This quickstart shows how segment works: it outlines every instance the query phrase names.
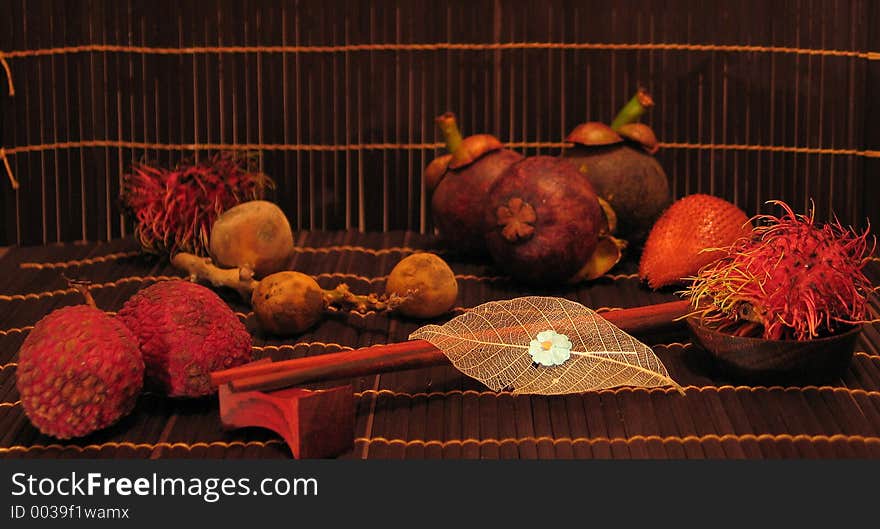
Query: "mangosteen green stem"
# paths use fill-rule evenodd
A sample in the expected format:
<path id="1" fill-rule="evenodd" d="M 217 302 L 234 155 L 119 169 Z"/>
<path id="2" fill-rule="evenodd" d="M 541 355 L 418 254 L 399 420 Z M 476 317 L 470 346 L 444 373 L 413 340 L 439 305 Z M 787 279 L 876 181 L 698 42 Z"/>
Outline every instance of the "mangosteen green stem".
<path id="1" fill-rule="evenodd" d="M 463 141 L 461 133 L 458 127 L 456 118 L 454 114 L 450 112 L 447 112 L 442 115 L 437 117 L 435 121 L 443 134 L 449 153 L 454 154 L 458 149 Z"/>
<path id="2" fill-rule="evenodd" d="M 640 87 L 632 98 L 623 106 L 614 119 L 611 124 L 611 128 L 617 132 L 621 126 L 631 123 L 638 122 L 641 117 L 648 109 L 654 105 L 653 100 L 648 92 L 644 88 Z"/>

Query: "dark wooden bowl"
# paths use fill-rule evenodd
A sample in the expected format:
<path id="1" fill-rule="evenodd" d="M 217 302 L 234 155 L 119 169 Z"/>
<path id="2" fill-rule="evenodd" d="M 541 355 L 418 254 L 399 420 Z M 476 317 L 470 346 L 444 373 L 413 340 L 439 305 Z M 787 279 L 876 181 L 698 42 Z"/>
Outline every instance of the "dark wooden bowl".
<path id="1" fill-rule="evenodd" d="M 756 383 L 779 383 L 784 382 L 805 384 L 827 382 L 842 375 L 850 363 L 861 327 L 857 326 L 832 336 L 807 341 L 777 340 L 735 336 L 708 328 L 700 324 L 699 318 L 691 317 L 687 322 L 695 342 L 708 352 L 719 369 L 719 374 L 741 381 Z"/>

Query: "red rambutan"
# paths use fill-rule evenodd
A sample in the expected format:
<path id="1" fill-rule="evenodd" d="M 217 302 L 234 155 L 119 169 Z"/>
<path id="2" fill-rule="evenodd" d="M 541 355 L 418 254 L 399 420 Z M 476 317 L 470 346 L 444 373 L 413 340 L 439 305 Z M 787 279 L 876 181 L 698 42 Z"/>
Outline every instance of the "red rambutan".
<path id="1" fill-rule="evenodd" d="M 136 218 L 135 234 L 144 251 L 156 253 L 184 251 L 206 256 L 211 228 L 218 216 L 226 210 L 240 203 L 261 198 L 265 189 L 273 185 L 270 178 L 256 169 L 255 156 L 246 156 L 232 152 L 220 152 L 201 162 L 184 161 L 171 170 L 139 162 L 133 163 L 132 172 L 123 176 L 122 203 Z"/>
<path id="2" fill-rule="evenodd" d="M 868 313 L 868 296 L 875 290 L 863 270 L 876 246 L 876 239 L 869 236 L 869 228 L 860 234 L 853 228 L 845 228 L 837 221 L 821 224 L 815 222 L 813 209 L 808 215 L 795 214 L 787 204 L 779 201 L 772 201 L 784 209 L 783 216 L 761 215 L 754 218 L 756 225 L 750 236 L 741 238 L 728 248 L 721 259 L 701 269 L 686 292 L 702 315 L 703 321 L 720 330 L 741 336 L 761 336 L 766 339 L 783 339 L 806 340 L 833 334 L 855 324 L 864 323 Z"/>

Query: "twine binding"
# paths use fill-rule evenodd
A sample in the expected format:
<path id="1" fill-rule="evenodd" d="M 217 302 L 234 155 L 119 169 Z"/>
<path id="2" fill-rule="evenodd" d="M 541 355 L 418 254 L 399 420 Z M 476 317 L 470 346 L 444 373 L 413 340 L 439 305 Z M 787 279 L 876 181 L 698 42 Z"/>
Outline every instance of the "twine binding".
<path id="1" fill-rule="evenodd" d="M 19 190 L 19 183 L 15 177 L 11 168 L 11 166 L 8 160 L 6 148 L 0 147 L 0 159 L 2 159 L 7 175 L 13 190 Z"/>
<path id="2" fill-rule="evenodd" d="M 536 436 L 480 439 L 472 438 L 444 440 L 428 439 L 391 439 L 383 437 L 360 437 L 355 439 L 355 443 L 361 443 L 427 447 L 432 445 L 440 447 L 472 445 L 483 446 L 487 445 L 498 446 L 509 443 L 517 445 L 528 443 L 572 444 L 584 443 L 589 445 L 622 443 L 628 445 L 634 442 L 652 442 L 685 444 L 692 441 L 697 443 L 733 441 L 739 443 L 746 441 L 759 442 L 763 441 L 776 442 L 799 442 L 803 441 L 811 443 L 824 442 L 859 442 L 867 444 L 880 444 L 880 437 L 873 436 L 838 434 L 831 435 L 787 434 L 763 434 L 716 434 L 673 436 L 645 435 L 639 434 L 627 437 L 562 437 Z"/>
<path id="3" fill-rule="evenodd" d="M 787 393 L 813 391 L 824 393 L 840 393 L 853 396 L 858 395 L 870 398 L 880 398 L 880 391 L 826 385 L 790 386 L 775 385 L 771 386 L 761 386 L 729 385 L 718 386 L 712 385 L 703 386 L 689 385 L 681 387 L 687 392 L 696 393 L 720 393 L 724 391 L 732 391 L 736 393 L 777 392 Z M 355 398 L 378 397 L 383 396 L 391 398 L 411 399 L 424 398 L 444 398 L 452 396 L 498 397 L 522 398 L 529 398 L 533 395 L 518 394 L 508 391 L 497 392 L 488 390 L 462 390 L 458 389 L 443 391 L 417 392 L 418 393 L 401 392 L 389 389 L 369 389 L 353 393 Z M 668 386 L 658 387 L 622 386 L 620 387 L 595 390 L 591 393 L 616 395 L 621 394 L 647 393 L 652 394 L 666 394 L 676 397 L 680 395 L 677 388 Z"/>
<path id="4" fill-rule="evenodd" d="M 3 158 L 7 155 L 12 155 L 63 149 L 104 148 L 174 151 L 271 151 L 294 152 L 339 152 L 373 150 L 436 150 L 444 147 L 444 143 L 375 143 L 329 144 L 249 143 L 244 144 L 212 143 L 185 143 L 177 144 L 122 140 L 97 139 L 93 140 L 70 141 L 18 146 L 6 149 Z M 659 142 L 660 148 L 691 150 L 755 151 L 796 154 L 856 156 L 871 158 L 880 158 L 880 150 L 862 150 L 856 149 L 770 145 L 700 143 L 678 142 Z M 540 148 L 547 149 L 572 147 L 572 143 L 560 142 L 536 142 L 518 141 L 505 143 L 506 147 L 516 149 Z M 11 170 L 7 163 L 7 171 L 12 179 Z"/>
<path id="5" fill-rule="evenodd" d="M 105 44 L 94 44 L 26 50 L 16 50 L 4 53 L 7 58 L 20 58 L 83 53 L 106 53 L 110 52 L 139 54 L 168 55 L 279 53 L 334 53 L 391 51 L 491 51 L 529 50 L 637 51 L 674 51 L 707 52 L 772 53 L 850 58 L 869 60 L 880 60 L 880 52 L 775 46 L 674 43 L 620 43 L 598 42 L 577 43 L 571 42 L 513 42 L 467 43 L 438 42 L 434 43 L 380 43 L 319 46 L 306 45 L 244 46 L 211 46 L 159 47 Z"/>
<path id="6" fill-rule="evenodd" d="M 0 51 L 0 66 L 2 66 L 5 72 L 7 78 L 8 90 L 8 96 L 14 96 L 15 92 L 11 69 L 6 59 L 7 53 Z"/>
<path id="7" fill-rule="evenodd" d="M 273 446 L 283 446 L 283 441 L 276 439 L 270 439 L 266 441 L 219 441 L 186 443 L 182 442 L 136 443 L 127 441 L 117 442 L 112 441 L 100 444 L 90 444 L 85 446 L 56 444 L 23 446 L 24 445 L 16 445 L 8 447 L 0 447 L 0 453 L 29 452 L 33 450 L 45 451 L 54 449 L 63 451 L 73 450 L 79 453 L 92 450 L 102 450 L 106 448 L 127 448 L 135 450 L 176 449 L 180 448 L 190 451 L 196 448 L 207 448 L 220 447 L 226 449 L 236 447 L 246 448 L 253 447 L 263 448 Z"/>

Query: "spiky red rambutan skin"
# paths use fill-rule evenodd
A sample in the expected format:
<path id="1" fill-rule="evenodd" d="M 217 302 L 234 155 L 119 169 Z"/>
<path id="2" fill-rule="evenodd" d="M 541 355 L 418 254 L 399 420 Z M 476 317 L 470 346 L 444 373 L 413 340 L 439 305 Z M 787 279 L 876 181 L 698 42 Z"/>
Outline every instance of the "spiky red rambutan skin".
<path id="1" fill-rule="evenodd" d="M 210 289 L 188 281 L 174 280 L 160 282 L 138 292 L 125 303 L 118 315 L 138 340 L 145 364 L 148 382 L 173 397 L 196 397 L 214 393 L 209 376 L 212 371 L 233 367 L 250 361 L 252 340 L 248 331 L 228 305 Z"/>
<path id="2" fill-rule="evenodd" d="M 263 197 L 264 189 L 272 186 L 272 180 L 252 167 L 251 158 L 235 153 L 221 152 L 202 162 L 187 161 L 170 170 L 141 163 L 133 163 L 132 172 L 123 176 L 122 202 L 136 219 L 135 234 L 144 250 L 151 253 L 174 253 L 184 251 L 206 256 L 211 228 L 220 214 L 239 203 Z"/>
<path id="3" fill-rule="evenodd" d="M 54 311 L 39 321 L 26 338 L 20 350 L 17 371 L 17 386 L 24 411 L 33 425 L 43 433 L 61 439 L 80 437 L 106 427 L 131 412 L 143 385 L 144 364 L 134 336 L 119 320 L 93 307 L 83 305 L 66 307 Z"/>
<path id="4" fill-rule="evenodd" d="M 688 291 L 694 304 L 708 306 L 704 316 L 711 322 L 729 326 L 737 321 L 758 324 L 764 338 L 806 340 L 833 333 L 845 327 L 864 321 L 867 314 L 867 298 L 872 290 L 872 284 L 862 271 L 874 249 L 875 239 L 869 240 L 867 229 L 861 234 L 836 222 L 819 225 L 814 221 L 814 211 L 808 215 L 796 215 L 786 203 L 775 202 L 785 210 L 781 218 L 768 215 L 756 217 L 758 224 L 750 236 L 739 240 L 730 247 L 722 259 L 701 269 Z"/>

